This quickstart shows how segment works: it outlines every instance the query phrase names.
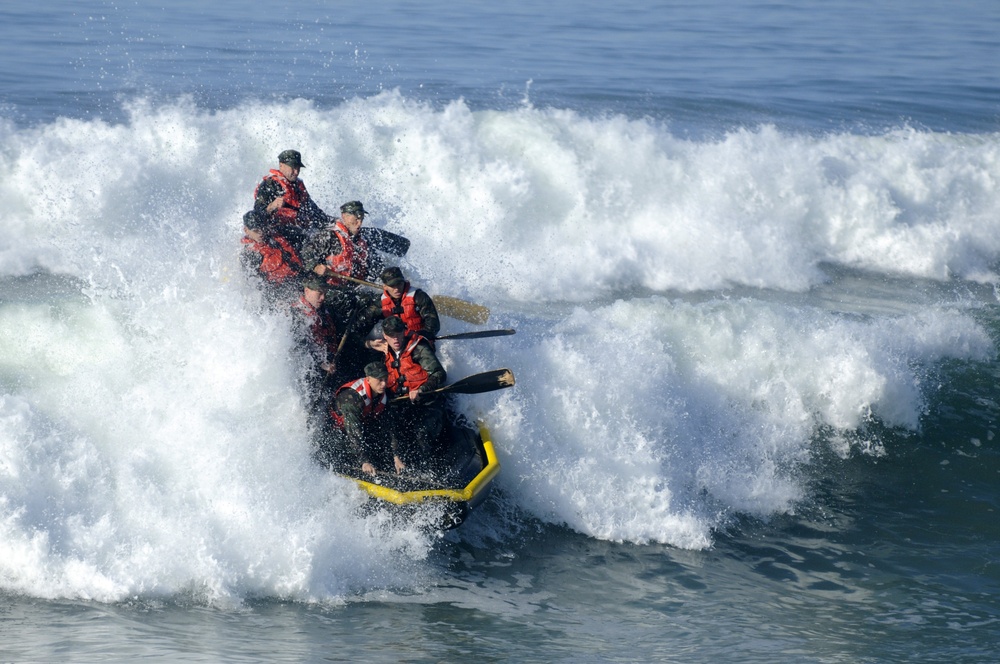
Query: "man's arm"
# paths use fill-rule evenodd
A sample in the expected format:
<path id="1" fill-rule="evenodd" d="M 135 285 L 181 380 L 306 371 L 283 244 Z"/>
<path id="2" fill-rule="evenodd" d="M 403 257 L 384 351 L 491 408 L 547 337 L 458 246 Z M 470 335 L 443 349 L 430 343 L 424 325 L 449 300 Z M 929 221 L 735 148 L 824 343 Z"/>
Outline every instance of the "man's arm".
<path id="1" fill-rule="evenodd" d="M 262 181 L 257 190 L 254 203 L 254 211 L 258 217 L 265 218 L 271 214 L 267 209 L 270 204 L 275 201 L 278 197 L 283 195 L 283 190 L 277 182 L 271 179 L 266 179 Z"/>
<path id="2" fill-rule="evenodd" d="M 368 335 L 371 331 L 383 318 L 382 306 L 380 297 L 376 297 L 359 311 L 355 320 L 352 330 L 362 339 Z"/>
<path id="3" fill-rule="evenodd" d="M 307 197 L 305 201 L 301 206 L 298 213 L 298 218 L 314 230 L 317 230 L 334 223 L 337 220 L 326 213 L 315 203 L 311 197 Z"/>
<path id="4" fill-rule="evenodd" d="M 247 235 L 256 241 L 263 241 L 269 235 L 273 225 L 273 216 L 266 208 L 283 193 L 280 186 L 272 180 L 264 180 L 260 185 L 257 190 L 253 209 L 245 214 L 243 220 Z"/>
<path id="5" fill-rule="evenodd" d="M 423 329 L 433 338 L 437 336 L 440 331 L 441 326 L 439 316 L 435 306 L 431 298 L 423 290 L 417 289 L 414 293 L 414 304 L 423 321 Z"/>
<path id="6" fill-rule="evenodd" d="M 314 271 L 317 266 L 325 263 L 327 257 L 331 255 L 339 255 L 343 249 L 340 242 L 333 231 L 321 231 L 308 240 L 302 249 L 301 254 L 304 269 L 308 272 Z"/>
<path id="7" fill-rule="evenodd" d="M 426 393 L 444 385 L 447 378 L 446 373 L 444 369 L 430 345 L 426 341 L 422 341 L 413 350 L 412 357 L 428 374 L 427 380 L 417 391 L 421 393 Z"/>
<path id="8" fill-rule="evenodd" d="M 362 422 L 363 400 L 354 390 L 344 389 L 339 392 L 335 399 L 335 407 L 343 419 L 343 428 L 349 451 L 354 454 L 361 464 L 371 463 L 365 452 L 364 437 Z"/>

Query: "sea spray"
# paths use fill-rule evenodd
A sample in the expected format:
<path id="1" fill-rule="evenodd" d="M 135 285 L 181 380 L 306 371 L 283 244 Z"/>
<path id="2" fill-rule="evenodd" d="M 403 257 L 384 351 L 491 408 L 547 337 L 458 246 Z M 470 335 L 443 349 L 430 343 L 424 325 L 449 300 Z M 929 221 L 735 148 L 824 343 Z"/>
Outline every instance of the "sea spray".
<path id="1" fill-rule="evenodd" d="M 608 540 L 708 548 L 735 515 L 783 515 L 808 499 L 810 462 L 829 431 L 843 433 L 842 456 L 871 451 L 851 444 L 851 432 L 873 421 L 909 432 L 919 429 L 937 364 L 945 360 L 981 362 L 993 357 L 992 341 L 974 318 L 979 301 L 949 291 L 952 277 L 994 281 L 997 193 L 993 173 L 1000 139 L 901 130 L 879 135 L 797 135 L 762 126 L 697 141 L 679 137 L 657 122 L 524 107 L 510 111 L 474 111 L 459 100 L 437 109 L 392 92 L 323 109 L 302 99 L 286 104 L 252 102 L 224 111 L 205 112 L 189 101 L 131 104 L 124 124 L 63 119 L 26 130 L 3 124 L 5 178 L 0 213 L 0 478 L 3 587 L 35 596 L 117 599 L 189 594 L 218 603 L 260 596 L 336 602 L 353 593 L 421 584 L 435 539 L 419 528 L 356 513 L 358 492 L 312 463 L 304 408 L 297 391 L 288 317 L 265 309 L 237 263 L 242 224 L 255 185 L 285 147 L 302 149 L 308 190 L 328 212 L 347 199 L 363 199 L 374 224 L 402 233 L 414 242 L 402 266 L 420 288 L 487 304 L 497 325 L 519 329 L 515 337 L 440 345 L 452 377 L 509 365 L 518 377 L 515 389 L 457 400 L 460 408 L 491 425 L 503 469 L 497 480 L 500 519 L 535 519 Z M 889 279 L 934 279 L 941 289 L 930 306 L 920 289 L 897 286 L 888 308 L 838 290 L 846 269 L 857 269 L 866 295 Z M 444 332 L 463 331 L 460 322 L 447 320 Z M 493 533 L 518 532 L 502 522 Z"/>
<path id="2" fill-rule="evenodd" d="M 0 266 L 6 274 L 25 274 L 37 268 L 84 277 L 100 264 L 134 272 L 223 262 L 236 244 L 253 189 L 284 147 L 299 147 L 308 159 L 302 176 L 319 205 L 334 213 L 344 200 L 361 199 L 374 212 L 368 221 L 405 234 L 414 242 L 405 266 L 434 287 L 490 300 L 582 300 L 631 288 L 687 291 L 741 285 L 802 291 L 826 279 L 820 266 L 827 263 L 914 277 L 995 280 L 1000 192 L 992 175 L 1000 150 L 997 134 L 966 136 L 902 129 L 880 135 L 787 133 L 766 125 L 698 140 L 677 137 L 663 123 L 619 117 L 589 118 L 570 111 L 527 107 L 509 111 L 473 111 L 459 100 L 438 108 L 389 92 L 322 110 L 304 99 L 281 105 L 256 102 L 208 113 L 188 100 L 160 107 L 139 100 L 130 106 L 127 124 L 66 120 L 22 130 L 9 123 L 0 128 L 7 147 L 0 160 L 5 170 L 19 175 L 0 184 L 7 205 L 0 213 L 0 222 L 10 233 L 0 240 Z M 40 189 L 25 186 L 21 178 L 32 178 Z"/>
<path id="3" fill-rule="evenodd" d="M 506 473 L 500 480 L 533 514 L 604 539 L 663 542 L 700 549 L 737 513 L 766 516 L 791 510 L 805 497 L 802 471 L 815 455 L 826 431 L 850 432 L 876 420 L 891 428 L 918 431 L 934 366 L 946 357 L 980 361 L 993 357 L 992 341 L 970 316 L 949 310 L 929 311 L 896 320 L 864 320 L 807 307 L 792 307 L 751 300 L 715 300 L 696 305 L 653 297 L 577 312 L 548 332 L 520 344 L 514 365 L 519 372 L 518 392 L 503 396 L 495 420 L 498 439 L 504 443 Z"/>

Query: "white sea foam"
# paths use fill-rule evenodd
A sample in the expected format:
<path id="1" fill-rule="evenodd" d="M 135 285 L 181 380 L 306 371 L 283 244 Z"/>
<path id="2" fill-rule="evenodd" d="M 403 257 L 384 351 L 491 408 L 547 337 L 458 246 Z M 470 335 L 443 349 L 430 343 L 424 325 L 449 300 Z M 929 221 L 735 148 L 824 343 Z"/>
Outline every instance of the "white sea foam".
<path id="1" fill-rule="evenodd" d="M 378 517 L 365 520 L 353 513 L 361 502 L 356 490 L 315 467 L 309 459 L 309 444 L 289 362 L 280 352 L 288 332 L 282 319 L 251 316 L 237 300 L 179 301 L 169 296 L 145 303 L 128 299 L 3 308 L 1 365 L 7 395 L 0 398 L 0 493 L 3 505 L 0 575 L 5 588 L 47 597 L 69 596 L 112 601 L 139 595 L 158 597 L 183 593 L 223 602 L 257 595 L 326 600 L 368 588 L 413 581 L 399 572 L 425 555 L 429 544 L 419 531 L 380 529 Z"/>
<path id="2" fill-rule="evenodd" d="M 65 120 L 29 129 L 1 126 L 0 165 L 14 176 L 0 183 L 0 294 L 0 334 L 0 586 L 35 596 L 108 599 L 188 593 L 226 602 L 260 595 L 327 601 L 374 589 L 418 584 L 433 540 L 416 529 L 356 515 L 357 492 L 313 466 L 283 316 L 259 314 L 237 268 L 238 237 L 253 187 L 283 147 L 302 148 L 308 189 L 326 210 L 357 197 L 375 212 L 372 220 L 413 240 L 404 268 L 426 289 L 490 303 L 496 324 L 518 327 L 516 337 L 439 346 L 451 376 L 509 365 L 519 378 L 514 390 L 462 399 L 462 407 L 492 424 L 504 469 L 496 484 L 513 511 L 605 539 L 705 548 L 732 514 L 781 514 L 805 497 L 800 472 L 816 452 L 817 431 L 855 432 L 874 418 L 888 426 L 916 430 L 926 403 L 925 371 L 944 358 L 985 360 L 994 352 L 988 335 L 952 302 L 908 307 L 904 290 L 893 307 L 844 315 L 818 297 L 782 298 L 825 281 L 824 262 L 913 277 L 996 279 L 999 139 L 995 136 L 948 136 L 905 130 L 882 136 L 790 136 L 767 127 L 700 142 L 685 140 L 652 123 L 536 109 L 472 113 L 459 101 L 437 110 L 390 93 L 323 111 L 304 101 L 207 113 L 184 101 L 164 108 L 135 104 L 125 125 Z M 733 285 L 774 289 L 751 297 L 682 293 Z M 51 273 L 27 296 L 16 276 Z"/>
<path id="3" fill-rule="evenodd" d="M 655 298 L 622 302 L 594 311 L 578 310 L 554 330 L 518 347 L 519 389 L 504 396 L 493 419 L 508 456 L 506 479 L 532 513 L 602 538 L 632 541 L 661 541 L 688 547 L 706 547 L 713 531 L 735 512 L 764 516 L 789 510 L 803 497 L 799 471 L 815 455 L 815 435 L 821 430 L 853 432 L 876 418 L 888 426 L 917 431 L 926 402 L 922 369 L 945 357 L 987 360 L 993 351 L 989 336 L 966 315 L 941 310 L 881 321 L 860 321 L 809 308 L 792 308 L 745 300 L 718 300 L 696 305 Z"/>
<path id="4" fill-rule="evenodd" d="M 940 279 L 955 275 L 995 282 L 1000 242 L 1000 185 L 996 181 L 1000 136 L 947 135 L 904 129 L 883 135 L 788 135 L 769 127 L 742 130 L 702 142 L 680 139 L 658 124 L 615 117 L 592 119 L 552 109 L 471 112 L 460 100 L 438 110 L 388 93 L 322 111 L 304 100 L 285 105 L 252 105 L 209 113 L 184 102 L 162 108 L 136 102 L 125 125 L 65 120 L 29 129 L 0 126 L 5 147 L 0 163 L 10 176 L 0 186 L 5 205 L 1 211 L 0 272 L 20 275 L 39 268 L 85 276 L 110 260 L 123 269 L 191 268 L 224 255 L 250 202 L 250 192 L 281 149 L 296 145 L 307 157 L 303 175 L 315 198 L 331 212 L 344 200 L 360 198 L 374 211 L 373 220 L 413 239 L 412 265 L 427 282 L 492 298 L 569 300 L 626 287 L 691 290 L 738 284 L 801 290 L 822 280 L 818 265 L 827 262 L 890 273 Z"/>

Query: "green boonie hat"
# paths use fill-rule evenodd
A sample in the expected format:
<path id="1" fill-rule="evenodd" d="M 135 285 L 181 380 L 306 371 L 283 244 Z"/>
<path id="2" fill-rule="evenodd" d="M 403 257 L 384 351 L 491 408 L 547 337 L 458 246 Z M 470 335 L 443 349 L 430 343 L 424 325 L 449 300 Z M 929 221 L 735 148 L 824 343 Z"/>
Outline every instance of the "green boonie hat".
<path id="1" fill-rule="evenodd" d="M 382 329 L 383 333 L 393 335 L 401 333 L 406 331 L 406 325 L 399 316 L 394 315 L 385 319 L 382 324 Z"/>
<path id="2" fill-rule="evenodd" d="M 305 278 L 303 281 L 303 287 L 312 290 L 323 292 L 325 293 L 327 286 L 325 280 L 318 276 L 311 276 Z"/>
<path id="3" fill-rule="evenodd" d="M 304 168 L 304 164 L 302 162 L 300 152 L 295 150 L 285 150 L 280 153 L 278 157 L 279 163 L 287 164 L 296 168 Z"/>
<path id="4" fill-rule="evenodd" d="M 349 201 L 341 206 L 340 211 L 343 213 L 351 214 L 359 217 L 368 214 L 360 201 Z"/>
<path id="5" fill-rule="evenodd" d="M 388 371 L 386 365 L 382 362 L 374 361 L 364 366 L 364 372 L 366 377 L 376 378 L 382 380 L 388 380 Z"/>
<path id="6" fill-rule="evenodd" d="M 381 272 L 380 279 L 384 285 L 395 288 L 403 286 L 405 283 L 405 279 L 401 270 L 399 267 L 387 267 Z"/>

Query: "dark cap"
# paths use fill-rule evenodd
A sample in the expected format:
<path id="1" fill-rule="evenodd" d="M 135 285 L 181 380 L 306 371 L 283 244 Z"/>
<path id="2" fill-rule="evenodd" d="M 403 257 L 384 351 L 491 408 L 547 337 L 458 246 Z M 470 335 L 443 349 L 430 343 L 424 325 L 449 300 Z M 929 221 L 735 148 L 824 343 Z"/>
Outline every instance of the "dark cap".
<path id="1" fill-rule="evenodd" d="M 381 280 L 384 285 L 395 288 L 399 288 L 405 284 L 405 279 L 400 268 L 394 266 L 385 268 L 380 275 Z"/>
<path id="2" fill-rule="evenodd" d="M 382 380 L 388 380 L 388 371 L 384 362 L 378 361 L 374 361 L 367 364 L 364 368 L 364 372 L 366 377 L 376 378 Z"/>
<path id="3" fill-rule="evenodd" d="M 281 152 L 278 156 L 279 163 L 287 164 L 296 168 L 304 168 L 301 158 L 301 155 L 299 151 L 289 149 Z"/>
<path id="4" fill-rule="evenodd" d="M 351 214 L 359 217 L 368 214 L 360 201 L 349 201 L 341 206 L 340 210 L 342 213 Z"/>
<path id="5" fill-rule="evenodd" d="M 303 287 L 316 291 L 325 292 L 327 288 L 327 285 L 324 279 L 318 276 L 308 276 L 303 281 Z"/>
<path id="6" fill-rule="evenodd" d="M 394 335 L 402 333 L 406 331 L 406 325 L 399 316 L 394 315 L 385 319 L 382 324 L 382 330 L 384 334 Z"/>

